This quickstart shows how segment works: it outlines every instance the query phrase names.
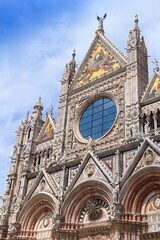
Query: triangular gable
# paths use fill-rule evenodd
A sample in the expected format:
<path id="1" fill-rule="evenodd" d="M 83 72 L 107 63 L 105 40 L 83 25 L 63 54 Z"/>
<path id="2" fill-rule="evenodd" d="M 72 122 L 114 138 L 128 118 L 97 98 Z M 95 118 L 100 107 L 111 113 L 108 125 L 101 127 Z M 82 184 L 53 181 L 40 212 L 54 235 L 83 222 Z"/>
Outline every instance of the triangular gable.
<path id="1" fill-rule="evenodd" d="M 144 97 L 143 102 L 146 101 L 154 100 L 155 99 L 160 98 L 160 74 L 159 72 L 155 72 L 151 79 L 150 83 L 146 91 L 146 93 Z"/>
<path id="2" fill-rule="evenodd" d="M 118 51 L 116 47 L 114 47 L 108 39 L 99 33 L 97 31 L 97 34 L 80 67 L 75 77 L 73 84 L 72 89 L 75 89 L 80 87 L 102 76 L 102 75 L 106 75 L 113 72 L 126 65 L 126 58 Z"/>
<path id="3" fill-rule="evenodd" d="M 48 116 L 39 134 L 37 138 L 37 142 L 45 141 L 49 139 L 53 139 L 55 134 L 55 129 L 56 127 L 54 119 L 49 115 Z"/>
<path id="4" fill-rule="evenodd" d="M 42 170 L 38 176 L 35 182 L 28 193 L 25 199 L 24 203 L 25 205 L 25 202 L 29 200 L 32 196 L 40 192 L 50 192 L 54 194 L 56 197 L 58 194 L 58 190 L 59 192 L 57 185 L 49 175 L 49 174 L 44 171 L 46 170 Z"/>
<path id="5" fill-rule="evenodd" d="M 145 138 L 145 139 L 135 156 L 133 160 L 130 164 L 127 170 L 121 180 L 120 186 L 122 187 L 130 176 L 141 167 L 143 163 L 146 166 L 148 166 L 152 164 L 160 165 L 160 148 L 148 138 Z"/>
<path id="6" fill-rule="evenodd" d="M 71 183 L 68 188 L 65 194 L 66 195 L 76 186 L 84 181 L 96 179 L 98 178 L 103 179 L 111 184 L 113 180 L 112 181 L 112 176 L 108 174 L 95 156 L 89 151 L 84 158 L 84 159 Z"/>
<path id="7" fill-rule="evenodd" d="M 160 158 L 158 153 L 157 155 L 157 151 L 156 153 L 150 146 L 147 146 L 147 147 L 138 163 L 135 168 L 134 172 L 135 172 L 144 167 L 145 167 L 153 165 L 157 165 L 157 162 L 159 166 L 160 162 Z"/>

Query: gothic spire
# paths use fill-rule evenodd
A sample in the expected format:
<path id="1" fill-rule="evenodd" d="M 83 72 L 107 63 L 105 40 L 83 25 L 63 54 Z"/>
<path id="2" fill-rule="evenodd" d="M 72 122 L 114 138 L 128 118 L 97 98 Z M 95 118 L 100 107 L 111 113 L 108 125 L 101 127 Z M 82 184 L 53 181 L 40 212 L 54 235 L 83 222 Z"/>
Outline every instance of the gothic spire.
<path id="1" fill-rule="evenodd" d="M 53 106 L 51 104 L 49 113 L 52 118 L 53 114 Z"/>
<path id="2" fill-rule="evenodd" d="M 136 37 L 140 38 L 138 37 L 140 37 L 140 29 L 138 23 L 139 23 L 138 16 L 139 15 L 135 15 L 135 25 L 134 30 L 136 33 Z"/>
<path id="3" fill-rule="evenodd" d="M 41 120 L 42 116 L 42 112 L 43 108 L 41 101 L 41 97 L 40 96 L 38 101 L 34 106 L 34 110 L 32 114 L 33 119 L 34 118 L 38 118 L 38 116 Z"/>
<path id="4" fill-rule="evenodd" d="M 29 110 L 26 115 L 25 120 L 25 121 L 23 122 L 28 123 L 29 115 Z"/>
<path id="5" fill-rule="evenodd" d="M 76 50 L 74 49 L 73 48 L 72 59 L 67 67 L 69 72 L 67 73 L 69 73 L 69 77 L 68 79 L 69 81 L 69 85 L 71 83 L 75 74 L 76 70 L 76 59 L 75 61 L 76 54 Z"/>
<path id="6" fill-rule="evenodd" d="M 72 59 L 69 64 L 70 68 L 70 70 L 71 72 L 75 73 L 76 63 L 75 57 L 76 55 L 76 50 L 74 49 L 73 48 Z"/>

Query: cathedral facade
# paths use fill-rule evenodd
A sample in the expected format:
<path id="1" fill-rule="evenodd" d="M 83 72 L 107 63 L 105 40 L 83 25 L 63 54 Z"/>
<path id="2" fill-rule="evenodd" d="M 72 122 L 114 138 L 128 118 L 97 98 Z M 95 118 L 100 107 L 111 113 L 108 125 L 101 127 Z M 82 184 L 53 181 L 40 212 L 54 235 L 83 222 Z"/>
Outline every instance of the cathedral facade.
<path id="1" fill-rule="evenodd" d="M 147 50 L 144 39 L 141 35 L 137 15 L 135 19 L 133 30 L 130 31 L 126 48 L 127 58 L 109 41 L 105 35 L 103 27 L 103 18 L 98 17 L 99 25 L 92 43 L 79 69 L 76 71 L 75 50 L 73 52 L 71 61 L 67 64 L 62 78 L 57 120 L 54 119 L 52 106 L 46 117 L 42 119 L 43 106 L 40 98 L 35 105 L 32 114 L 28 114 L 18 129 L 8 177 L 6 190 L 2 198 L 3 204 L 0 210 L 0 239 L 35 240 L 130 240 L 150 239 L 155 240 L 160 239 L 160 73 L 157 60 L 154 61 L 154 67 L 152 77 L 148 80 L 148 71 Z"/>

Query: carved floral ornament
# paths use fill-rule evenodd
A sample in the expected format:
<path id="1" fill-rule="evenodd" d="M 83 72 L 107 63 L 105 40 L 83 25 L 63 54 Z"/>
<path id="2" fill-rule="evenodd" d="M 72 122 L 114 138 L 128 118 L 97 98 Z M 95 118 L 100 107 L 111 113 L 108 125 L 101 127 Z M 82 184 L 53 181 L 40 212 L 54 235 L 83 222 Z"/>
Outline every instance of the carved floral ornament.
<path id="1" fill-rule="evenodd" d="M 96 198 L 91 198 L 93 199 L 89 199 L 86 203 L 81 213 L 80 218 L 80 220 L 81 224 L 86 216 L 89 221 L 94 221 L 99 220 L 103 218 L 104 210 L 105 212 L 107 211 L 108 213 L 108 202 L 107 204 L 104 200 Z"/>
<path id="2" fill-rule="evenodd" d="M 132 120 L 137 118 L 139 115 L 139 106 L 136 104 L 129 106 L 126 108 L 126 120 L 128 121 L 132 121 Z"/>

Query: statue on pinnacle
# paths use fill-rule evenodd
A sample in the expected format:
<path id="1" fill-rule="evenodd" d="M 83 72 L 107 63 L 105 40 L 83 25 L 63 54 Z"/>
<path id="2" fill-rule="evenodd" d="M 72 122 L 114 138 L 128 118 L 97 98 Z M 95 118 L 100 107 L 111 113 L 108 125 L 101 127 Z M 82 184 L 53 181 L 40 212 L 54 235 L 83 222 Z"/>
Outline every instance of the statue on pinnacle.
<path id="1" fill-rule="evenodd" d="M 103 17 L 101 17 L 97 16 L 97 19 L 99 23 L 98 30 L 100 33 L 104 34 L 103 23 L 103 22 L 105 19 L 107 15 L 106 12 Z"/>

